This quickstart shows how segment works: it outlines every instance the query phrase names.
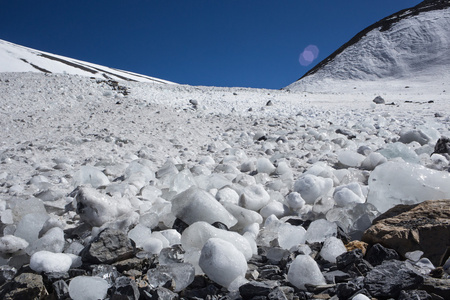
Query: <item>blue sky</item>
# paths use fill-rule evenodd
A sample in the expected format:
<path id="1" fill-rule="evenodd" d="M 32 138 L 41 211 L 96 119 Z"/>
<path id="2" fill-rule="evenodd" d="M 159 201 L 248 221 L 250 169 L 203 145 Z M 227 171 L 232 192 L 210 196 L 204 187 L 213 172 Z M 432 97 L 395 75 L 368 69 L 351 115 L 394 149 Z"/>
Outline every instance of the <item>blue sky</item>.
<path id="1" fill-rule="evenodd" d="M 385 17 L 402 9 L 417 5 L 421 0 L 380 0 L 376 1 L 358 0 L 290 0 L 136 0 L 124 1 L 108 0 L 58 0 L 38 1 L 22 0 L 8 1 L 0 0 L 0 39 L 48 52 L 190 85 L 236 86 L 278 89 L 292 83 L 364 28 Z"/>

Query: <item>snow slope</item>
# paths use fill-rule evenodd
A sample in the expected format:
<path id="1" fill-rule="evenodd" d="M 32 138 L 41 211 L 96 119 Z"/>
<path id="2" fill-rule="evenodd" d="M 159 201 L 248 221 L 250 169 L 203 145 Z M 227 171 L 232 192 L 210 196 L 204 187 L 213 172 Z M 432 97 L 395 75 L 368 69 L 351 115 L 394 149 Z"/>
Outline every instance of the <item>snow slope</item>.
<path id="1" fill-rule="evenodd" d="M 167 84 L 173 83 L 172 82 L 148 76 L 130 72 L 107 67 L 74 59 L 41 51 L 18 45 L 0 39 L 0 72 L 32 72 L 55 73 L 62 73 L 108 79 L 132 81 L 145 82 L 153 82 Z"/>
<path id="2" fill-rule="evenodd" d="M 298 80 L 287 87 L 287 89 L 305 91 L 328 91 L 352 88 L 362 84 L 375 85 L 376 82 L 382 91 L 386 83 L 404 88 L 403 84 L 409 81 L 417 84 L 424 85 L 440 83 L 445 85 L 450 80 L 450 1 L 446 0 L 442 1 L 425 1 L 415 7 L 401 11 L 382 20 L 363 30 L 348 42 Z"/>

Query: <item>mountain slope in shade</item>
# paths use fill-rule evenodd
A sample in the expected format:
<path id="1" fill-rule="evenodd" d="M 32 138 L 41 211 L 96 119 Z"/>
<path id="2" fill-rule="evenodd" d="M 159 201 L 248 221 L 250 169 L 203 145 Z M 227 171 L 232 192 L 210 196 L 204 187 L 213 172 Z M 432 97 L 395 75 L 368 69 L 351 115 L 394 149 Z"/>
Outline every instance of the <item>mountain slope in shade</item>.
<path id="1" fill-rule="evenodd" d="M 11 43 L 0 39 L 0 72 L 32 72 L 55 73 L 62 73 L 86 76 L 107 79 L 121 80 L 143 82 L 151 82 L 156 83 L 171 84 L 172 82 L 148 76 L 107 67 L 74 59 L 41 51 Z"/>
<path id="2" fill-rule="evenodd" d="M 450 0 L 432 0 L 423 2 L 412 8 L 400 11 L 366 28 L 298 80 L 285 88 L 300 91 L 329 91 L 347 83 L 351 84 L 366 83 L 375 87 L 377 83 L 389 82 L 394 85 L 396 81 L 402 84 L 409 81 L 428 82 L 444 81 L 450 78 Z"/>

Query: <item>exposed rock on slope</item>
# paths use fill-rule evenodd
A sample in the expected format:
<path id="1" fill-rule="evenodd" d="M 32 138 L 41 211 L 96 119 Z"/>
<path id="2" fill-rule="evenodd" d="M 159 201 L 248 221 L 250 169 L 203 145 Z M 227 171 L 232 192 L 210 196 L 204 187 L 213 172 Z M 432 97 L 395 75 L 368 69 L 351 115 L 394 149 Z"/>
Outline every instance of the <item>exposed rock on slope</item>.
<path id="1" fill-rule="evenodd" d="M 344 80 L 371 81 L 377 81 L 381 79 L 398 80 L 405 80 L 427 77 L 426 82 L 432 82 L 434 77 L 438 80 L 449 75 L 450 53 L 450 0 L 428 0 L 412 8 L 403 10 L 379 21 L 363 30 L 312 69 L 301 78 L 287 87 L 288 89 L 313 91 L 318 88 L 329 91 L 334 83 L 344 84 Z"/>
<path id="2" fill-rule="evenodd" d="M 22 72 L 55 73 L 74 74 L 105 79 L 160 83 L 173 83 L 168 81 L 148 76 L 130 72 L 107 67 L 66 57 L 37 50 L 11 43 L 0 39 L 0 72 Z"/>

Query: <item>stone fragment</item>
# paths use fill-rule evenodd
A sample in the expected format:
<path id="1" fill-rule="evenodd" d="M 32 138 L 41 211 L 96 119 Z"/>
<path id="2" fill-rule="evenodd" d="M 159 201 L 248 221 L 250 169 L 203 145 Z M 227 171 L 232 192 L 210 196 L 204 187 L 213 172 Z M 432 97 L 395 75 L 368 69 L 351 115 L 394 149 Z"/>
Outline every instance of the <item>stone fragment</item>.
<path id="1" fill-rule="evenodd" d="M 267 297 L 270 300 L 293 300 L 294 298 L 294 288 L 286 286 L 280 286 L 278 287 L 277 287 L 270 292 Z"/>
<path id="2" fill-rule="evenodd" d="M 275 281 L 251 281 L 239 287 L 239 291 L 241 296 L 244 299 L 250 299 L 255 296 L 268 296 L 270 292 L 280 285 L 279 284 L 279 283 Z"/>
<path id="3" fill-rule="evenodd" d="M 336 295 L 337 295 L 339 299 L 351 299 L 352 295 L 354 295 L 363 290 L 364 286 L 364 281 L 363 283 L 364 277 L 362 276 L 358 277 L 357 277 L 350 281 L 344 283 L 340 283 L 336 285 Z"/>
<path id="4" fill-rule="evenodd" d="M 367 261 L 363 259 L 362 251 L 360 249 L 356 249 L 352 251 L 346 252 L 342 254 L 336 258 L 336 262 L 338 269 L 351 274 L 355 274 L 356 276 L 360 275 L 364 275 L 368 273 L 373 267 Z"/>
<path id="5" fill-rule="evenodd" d="M 100 233 L 89 245 L 85 247 L 81 253 L 82 261 L 86 263 L 101 264 L 110 264 L 122 260 L 130 258 L 135 254 L 135 244 L 128 238 L 126 234 L 121 231 L 107 228 Z"/>
<path id="6" fill-rule="evenodd" d="M 361 250 L 363 255 L 365 255 L 368 247 L 368 244 L 364 242 L 360 241 L 352 241 L 348 243 L 345 246 L 347 250 L 348 251 L 352 251 L 356 249 L 360 249 Z"/>
<path id="7" fill-rule="evenodd" d="M 424 290 L 402 290 L 397 300 L 408 300 L 412 299 L 419 300 L 430 300 L 434 298 Z"/>
<path id="8" fill-rule="evenodd" d="M 440 279 L 428 277 L 425 277 L 425 279 L 422 285 L 421 289 L 422 289 L 428 292 L 428 293 L 437 295 L 443 298 L 444 299 L 450 299 L 450 280 L 449 278 L 445 279 Z"/>
<path id="9" fill-rule="evenodd" d="M 57 298 L 55 299 L 68 299 L 69 297 L 69 287 L 67 283 L 63 280 L 61 279 L 62 280 L 55 281 L 52 285 L 55 297 Z"/>
<path id="10" fill-rule="evenodd" d="M 374 98 L 373 101 L 375 104 L 384 104 L 385 102 L 385 100 L 380 96 L 378 96 Z"/>
<path id="11" fill-rule="evenodd" d="M 380 244 L 375 244 L 370 248 L 365 257 L 366 260 L 373 266 L 377 266 L 384 262 L 384 261 L 393 259 L 397 260 L 401 259 L 400 258 L 398 254 L 395 250 L 386 248 L 384 247 Z"/>
<path id="12" fill-rule="evenodd" d="M 397 298 L 399 295 L 401 290 L 417 289 L 423 282 L 424 278 L 414 270 L 412 266 L 405 262 L 394 260 L 389 260 L 376 267 L 367 274 L 364 280 L 364 286 L 373 297 L 381 298 L 390 297 Z"/>
<path id="13" fill-rule="evenodd" d="M 44 299 L 48 294 L 48 293 L 44 285 L 43 279 L 41 275 L 30 273 L 22 273 L 16 277 L 11 281 L 3 285 L 0 289 L 0 298 L 4 300 L 25 299 Z"/>
<path id="14" fill-rule="evenodd" d="M 395 249 L 403 258 L 407 252 L 418 250 L 423 251 L 425 257 L 429 259 L 435 266 L 441 266 L 446 258 L 445 253 L 450 245 L 450 200 L 430 200 L 416 205 L 401 205 L 397 206 L 383 214 L 373 221 L 373 225 L 365 231 L 362 240 L 370 244 L 374 244 L 379 243 L 388 248 Z"/>
<path id="15" fill-rule="evenodd" d="M 138 300 L 140 296 L 140 291 L 139 293 L 138 287 L 135 281 L 132 279 L 128 277 L 123 276 L 116 279 L 114 284 L 112 293 L 111 300 Z"/>

